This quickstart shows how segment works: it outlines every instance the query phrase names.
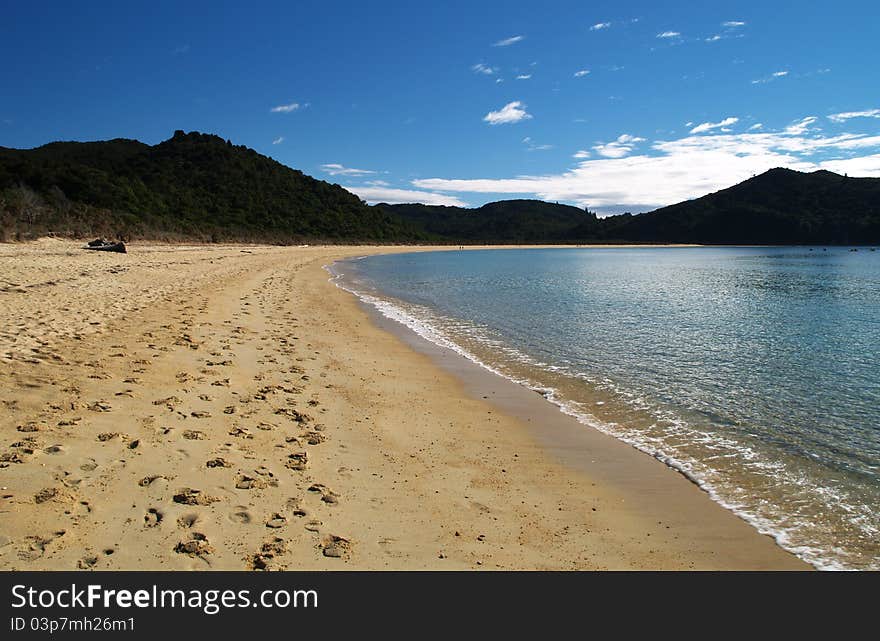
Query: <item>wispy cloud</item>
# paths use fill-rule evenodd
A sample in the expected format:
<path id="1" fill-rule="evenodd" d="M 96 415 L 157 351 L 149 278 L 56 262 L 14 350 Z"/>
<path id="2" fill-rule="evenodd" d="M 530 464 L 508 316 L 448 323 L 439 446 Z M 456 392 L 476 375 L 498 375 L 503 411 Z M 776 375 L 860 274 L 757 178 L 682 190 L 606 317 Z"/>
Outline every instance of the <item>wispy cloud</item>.
<path id="1" fill-rule="evenodd" d="M 623 134 L 614 141 L 607 143 L 601 143 L 593 147 L 594 151 L 599 155 L 608 158 L 621 158 L 630 154 L 637 143 L 644 142 L 646 139 L 627 134 Z"/>
<path id="2" fill-rule="evenodd" d="M 677 38 L 681 36 L 681 33 L 676 31 L 666 31 L 657 34 L 656 38 L 664 39 Z"/>
<path id="3" fill-rule="evenodd" d="M 504 47 L 512 45 L 521 41 L 525 38 L 521 35 L 516 35 L 496 42 L 491 46 L 496 47 Z"/>
<path id="4" fill-rule="evenodd" d="M 176 47 L 173 53 L 176 55 L 182 55 L 187 54 L 190 50 L 190 44 L 185 44 Z"/>
<path id="5" fill-rule="evenodd" d="M 500 179 L 454 179 L 432 178 L 412 181 L 413 187 L 439 192 L 529 195 L 551 201 L 571 202 L 605 211 L 643 211 L 701 196 L 732 185 L 775 167 L 786 167 L 802 171 L 828 170 L 851 175 L 880 177 L 880 135 L 855 134 L 825 135 L 815 130 L 816 121 L 810 116 L 781 131 L 760 131 L 734 134 L 690 135 L 678 139 L 654 141 L 647 152 L 622 157 L 578 158 L 577 166 L 560 174 L 519 176 Z"/>
<path id="6" fill-rule="evenodd" d="M 518 80 L 527 80 L 532 78 L 532 74 L 520 74 L 522 75 L 517 75 L 516 78 Z"/>
<path id="7" fill-rule="evenodd" d="M 590 74 L 591 72 L 592 71 L 585 69 L 584 69 L 576 71 L 573 75 L 577 78 L 579 77 L 583 77 Z"/>
<path id="8" fill-rule="evenodd" d="M 428 191 L 397 189 L 380 186 L 345 186 L 344 188 L 372 204 L 381 203 L 393 204 L 410 203 L 420 203 L 428 205 L 437 205 L 465 207 L 469 204 L 457 197 Z"/>
<path id="9" fill-rule="evenodd" d="M 706 42 L 714 42 L 718 41 L 722 39 L 722 36 L 716 34 L 712 36 L 705 39 Z"/>
<path id="10" fill-rule="evenodd" d="M 554 146 L 549 144 L 535 144 L 531 137 L 525 137 L 522 141 L 527 147 L 527 151 L 540 151 L 549 150 L 554 148 Z"/>
<path id="11" fill-rule="evenodd" d="M 285 139 L 283 136 L 280 136 L 272 141 L 272 145 L 277 145 L 283 143 Z"/>
<path id="12" fill-rule="evenodd" d="M 759 130 L 763 128 L 763 123 L 757 123 L 749 127 L 749 131 L 754 131 Z"/>
<path id="13" fill-rule="evenodd" d="M 740 120 L 736 117 L 729 117 L 717 123 L 705 122 L 694 127 L 690 131 L 691 134 L 698 134 L 721 128 L 725 128 L 737 123 Z"/>
<path id="14" fill-rule="evenodd" d="M 788 70 L 781 70 L 772 73 L 768 76 L 752 81 L 752 84 L 765 84 L 786 76 L 790 74 Z"/>
<path id="15" fill-rule="evenodd" d="M 510 124 L 533 118 L 531 114 L 527 113 L 525 104 L 520 101 L 514 101 L 505 105 L 497 111 L 491 111 L 482 119 L 491 125 Z"/>
<path id="16" fill-rule="evenodd" d="M 339 175 L 350 176 L 361 176 L 375 174 L 376 172 L 372 170 L 357 169 L 344 167 L 343 165 L 335 163 L 332 163 L 321 165 L 321 170 L 325 173 L 329 174 L 333 176 Z"/>
<path id="17" fill-rule="evenodd" d="M 300 109 L 300 104 L 293 101 L 292 103 L 280 105 L 273 107 L 270 111 L 273 113 L 290 113 Z"/>
<path id="18" fill-rule="evenodd" d="M 588 150 L 577 150 L 572 156 L 572 158 L 581 160 L 590 158 L 591 154 Z"/>
<path id="19" fill-rule="evenodd" d="M 818 118 L 814 116 L 809 116 L 793 123 L 784 130 L 786 134 L 797 136 L 807 133 L 810 129 L 812 125 L 818 121 Z"/>
<path id="20" fill-rule="evenodd" d="M 486 75 L 494 75 L 498 70 L 494 68 L 483 63 L 477 63 L 471 67 L 471 70 L 476 73 Z"/>
<path id="21" fill-rule="evenodd" d="M 603 22 L 592 25 L 589 30 L 592 31 L 597 31 L 607 29 L 611 27 L 612 22 Z"/>
<path id="22" fill-rule="evenodd" d="M 855 118 L 880 118 L 880 109 L 872 109 L 863 111 L 843 112 L 829 115 L 827 118 L 832 121 L 838 123 L 842 123 Z"/>
<path id="23" fill-rule="evenodd" d="M 747 24 L 745 21 L 734 20 L 730 21 L 722 22 L 722 26 L 729 28 L 736 28 L 744 26 Z"/>

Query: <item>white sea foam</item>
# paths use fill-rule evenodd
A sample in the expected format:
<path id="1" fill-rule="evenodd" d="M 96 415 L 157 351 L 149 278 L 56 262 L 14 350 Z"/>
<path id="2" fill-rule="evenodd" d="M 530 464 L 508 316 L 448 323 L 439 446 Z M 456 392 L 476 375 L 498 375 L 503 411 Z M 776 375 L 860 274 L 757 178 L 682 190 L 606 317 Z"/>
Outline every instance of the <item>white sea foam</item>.
<path id="1" fill-rule="evenodd" d="M 466 322 L 439 317 L 427 308 L 388 299 L 361 290 L 344 281 L 344 275 L 331 266 L 325 266 L 336 286 L 353 294 L 384 317 L 401 324 L 425 340 L 454 352 L 481 367 L 538 393 L 564 413 L 584 425 L 614 437 L 653 457 L 679 472 L 707 493 L 712 500 L 739 516 L 761 533 L 772 537 L 780 546 L 821 570 L 842 570 L 855 569 L 846 560 L 849 555 L 846 550 L 806 544 L 798 534 L 801 527 L 808 525 L 781 513 L 763 514 L 737 496 L 736 488 L 725 486 L 716 469 L 709 464 L 714 456 L 696 460 L 670 449 L 664 438 L 631 430 L 616 423 L 599 420 L 581 403 L 561 397 L 557 389 L 511 373 L 484 361 L 449 335 L 449 331 L 472 340 L 520 364 L 581 380 L 595 387 L 625 399 L 631 407 L 651 413 L 668 425 L 666 437 L 674 435 L 720 452 L 718 458 L 734 458 L 755 473 L 774 477 L 824 497 L 826 501 L 849 509 L 853 514 L 852 522 L 869 535 L 878 532 L 857 508 L 848 505 L 842 493 L 827 487 L 818 487 L 804 479 L 790 475 L 781 462 L 768 459 L 749 445 L 714 433 L 697 430 L 672 414 L 662 411 L 639 395 L 623 389 L 607 378 L 597 379 L 561 366 L 544 363 L 490 336 L 481 328 Z M 872 564 L 869 569 L 879 569 L 880 565 Z"/>

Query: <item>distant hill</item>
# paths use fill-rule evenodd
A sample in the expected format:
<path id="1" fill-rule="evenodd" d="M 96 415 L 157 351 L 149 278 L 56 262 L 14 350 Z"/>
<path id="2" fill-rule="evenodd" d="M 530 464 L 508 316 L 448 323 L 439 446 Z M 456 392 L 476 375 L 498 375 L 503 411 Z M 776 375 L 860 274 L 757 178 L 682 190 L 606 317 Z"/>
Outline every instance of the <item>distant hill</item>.
<path id="1" fill-rule="evenodd" d="M 172 138 L 154 146 L 123 138 L 101 142 L 56 142 L 31 150 L 0 149 L 0 223 L 6 238 L 29 237 L 49 232 L 78 237 L 101 235 L 120 237 L 285 242 L 314 239 L 337 241 L 413 241 L 425 236 L 415 228 L 380 209 L 367 206 L 358 197 L 338 186 L 316 180 L 243 146 L 237 146 L 214 135 L 177 131 Z"/>
<path id="2" fill-rule="evenodd" d="M 699 198 L 638 215 L 625 214 L 598 219 L 593 213 L 573 207 L 531 200 L 513 200 L 491 203 L 475 209 L 413 205 L 378 205 L 432 234 L 465 242 L 506 242 L 589 243 L 594 242 L 733 244 L 880 244 L 880 178 L 849 178 L 826 171 L 805 173 L 784 169 L 774 169 L 730 188 Z"/>
<path id="3" fill-rule="evenodd" d="M 662 208 L 638 216 L 609 218 L 604 221 L 604 235 L 639 242 L 677 242 L 714 244 L 880 244 L 880 178 L 850 178 L 827 171 L 804 173 L 786 169 L 774 169 L 737 185 L 703 197 Z"/>
<path id="4" fill-rule="evenodd" d="M 577 207 L 550 203 L 537 200 L 509 200 L 489 203 L 476 209 L 444 206 L 432 206 L 419 204 L 377 205 L 377 207 L 394 214 L 418 227 L 433 236 L 465 242 L 484 243 L 556 243 L 569 241 L 574 233 L 594 236 L 599 224 L 595 215 Z"/>
<path id="5" fill-rule="evenodd" d="M 880 179 L 844 177 L 827 171 L 804 173 L 778 168 L 719 192 L 640 215 L 626 214 L 601 218 L 585 209 L 535 200 L 496 201 L 475 209 L 409 204 L 368 206 L 342 187 L 317 180 L 247 148 L 210 134 L 176 132 L 172 138 L 154 146 L 125 138 L 99 142 L 54 142 L 32 150 L 0 149 L 0 240 L 33 237 L 51 232 L 72 237 L 102 236 L 147 239 L 280 242 L 324 241 L 335 242 L 557 243 L 660 242 L 715 244 L 880 244 Z"/>

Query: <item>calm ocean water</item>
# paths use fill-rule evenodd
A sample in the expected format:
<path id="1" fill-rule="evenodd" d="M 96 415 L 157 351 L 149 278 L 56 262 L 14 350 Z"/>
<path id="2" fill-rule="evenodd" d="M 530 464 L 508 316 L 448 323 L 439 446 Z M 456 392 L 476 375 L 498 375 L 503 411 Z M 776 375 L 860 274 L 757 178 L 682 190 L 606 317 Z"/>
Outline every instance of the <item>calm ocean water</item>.
<path id="1" fill-rule="evenodd" d="M 378 256 L 336 264 L 338 283 L 429 339 L 456 350 L 487 367 L 542 392 L 552 402 L 587 425 L 609 432 L 686 473 L 715 499 L 818 568 L 880 569 L 880 250 L 833 248 L 609 248 L 458 251 Z"/>

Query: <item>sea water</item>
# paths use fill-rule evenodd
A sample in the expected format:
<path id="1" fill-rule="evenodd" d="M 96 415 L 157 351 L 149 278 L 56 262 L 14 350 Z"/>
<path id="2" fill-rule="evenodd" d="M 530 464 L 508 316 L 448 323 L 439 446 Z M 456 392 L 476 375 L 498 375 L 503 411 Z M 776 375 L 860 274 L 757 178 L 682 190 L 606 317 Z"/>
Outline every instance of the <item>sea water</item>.
<path id="1" fill-rule="evenodd" d="M 822 569 L 880 569 L 880 250 L 843 248 L 657 248 L 574 248 L 447 251 L 376 256 L 337 263 L 333 268 L 339 284 L 418 333 L 540 393 L 589 428 L 604 430 L 683 472 L 716 500 L 808 562 Z"/>

